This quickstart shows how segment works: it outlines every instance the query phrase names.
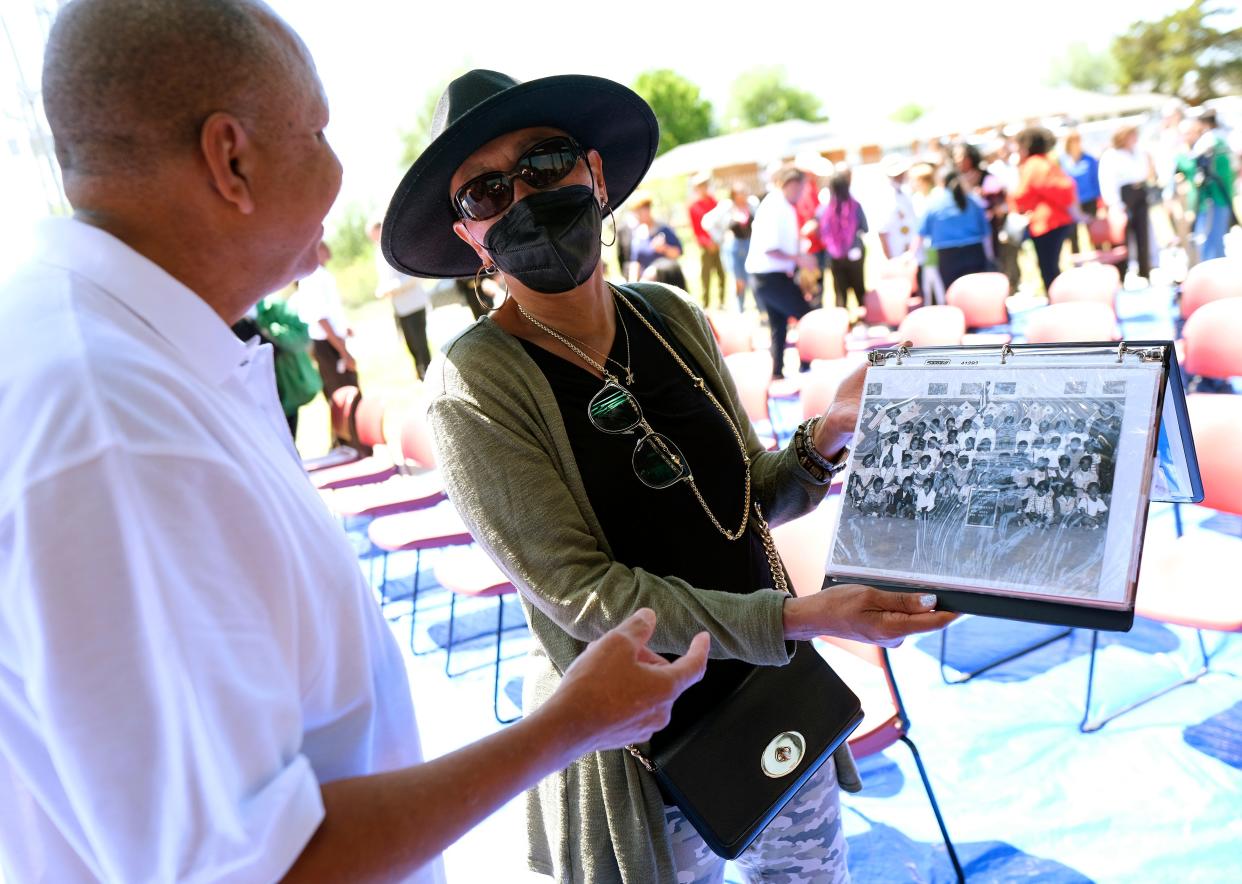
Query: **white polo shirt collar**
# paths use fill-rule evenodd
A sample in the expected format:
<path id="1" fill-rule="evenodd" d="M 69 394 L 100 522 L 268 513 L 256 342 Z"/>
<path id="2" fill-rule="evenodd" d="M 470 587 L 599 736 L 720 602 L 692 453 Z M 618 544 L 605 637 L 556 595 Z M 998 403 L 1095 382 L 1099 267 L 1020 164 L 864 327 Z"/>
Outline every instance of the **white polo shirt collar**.
<path id="1" fill-rule="evenodd" d="M 257 337 L 248 342 L 239 340 L 222 318 L 199 296 L 161 267 L 106 231 L 74 218 L 50 218 L 41 223 L 38 229 L 35 254 L 36 260 L 64 269 L 88 279 L 135 314 L 173 347 L 189 369 L 211 383 L 218 386 L 249 365 L 260 342 Z"/>

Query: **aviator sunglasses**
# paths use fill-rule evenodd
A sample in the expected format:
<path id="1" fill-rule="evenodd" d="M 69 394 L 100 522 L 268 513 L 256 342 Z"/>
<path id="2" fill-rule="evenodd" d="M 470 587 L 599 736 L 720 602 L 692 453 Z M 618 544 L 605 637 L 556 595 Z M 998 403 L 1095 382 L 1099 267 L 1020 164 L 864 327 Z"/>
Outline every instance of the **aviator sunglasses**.
<path id="1" fill-rule="evenodd" d="M 523 154 L 509 172 L 492 171 L 479 175 L 463 184 L 454 194 L 454 203 L 461 216 L 467 220 L 484 221 L 503 213 L 514 202 L 513 181 L 518 178 L 534 189 L 544 189 L 566 177 L 575 167 L 579 159 L 585 156 L 583 149 L 569 136 L 556 136 L 537 143 Z"/>
<path id="2" fill-rule="evenodd" d="M 654 431 L 645 420 L 638 402 L 632 393 L 610 380 L 592 399 L 588 406 L 588 418 L 596 429 L 609 434 L 624 434 L 640 429 L 643 434 L 636 443 L 631 462 L 636 475 L 646 486 L 655 489 L 663 489 L 691 476 L 685 457 L 674 443 L 665 436 Z"/>

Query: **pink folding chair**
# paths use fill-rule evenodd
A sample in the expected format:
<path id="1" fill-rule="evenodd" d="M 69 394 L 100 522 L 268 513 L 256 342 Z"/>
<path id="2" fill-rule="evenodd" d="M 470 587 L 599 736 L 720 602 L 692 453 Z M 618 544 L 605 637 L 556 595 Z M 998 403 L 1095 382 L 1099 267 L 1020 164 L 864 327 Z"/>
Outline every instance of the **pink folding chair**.
<path id="1" fill-rule="evenodd" d="M 435 467 L 434 452 L 424 406 L 416 404 L 408 413 L 401 430 L 401 472 L 382 481 L 328 490 L 321 492 L 329 509 L 340 518 L 363 516 L 377 517 L 421 509 L 438 503 L 446 498 L 442 479 Z"/>
<path id="2" fill-rule="evenodd" d="M 870 325 L 885 325 L 896 328 L 909 312 L 912 286 L 908 277 L 904 276 L 879 277 L 874 289 L 868 291 L 865 296 L 866 322 Z"/>
<path id="3" fill-rule="evenodd" d="M 1093 633 L 1084 715 L 1079 730 L 1093 733 L 1114 719 L 1181 686 L 1196 682 L 1210 671 L 1210 657 L 1202 632 L 1242 633 L 1242 594 L 1235 579 L 1242 558 L 1242 540 L 1201 528 L 1184 535 L 1180 513 L 1175 504 L 1177 538 L 1172 544 L 1149 544 L 1145 547 L 1136 599 L 1136 614 L 1147 619 L 1195 629 L 1201 660 L 1200 667 L 1177 682 L 1106 715 L 1091 720 L 1092 693 L 1099 633 Z M 1202 506 L 1242 517 L 1242 460 L 1237 457 L 1238 431 L 1242 424 L 1242 396 L 1227 394 L 1193 394 L 1186 399 L 1205 494 Z"/>
<path id="4" fill-rule="evenodd" d="M 350 445 L 337 445 L 324 455 L 313 458 L 303 458 L 303 466 L 308 473 L 353 462 L 362 457 L 363 453 L 358 450 L 358 443 L 354 427 L 355 413 L 361 401 L 361 395 L 357 386 L 347 385 L 337 389 L 329 399 L 329 406 L 333 439 L 347 439 Z"/>
<path id="5" fill-rule="evenodd" d="M 1219 258 L 1202 262 L 1190 269 L 1182 286 L 1180 308 L 1182 319 L 1189 319 L 1196 310 L 1209 302 L 1222 299 L 1242 297 L 1242 260 L 1235 258 Z"/>
<path id="6" fill-rule="evenodd" d="M 486 554 L 476 549 L 445 557 L 436 565 L 435 574 L 438 583 L 450 592 L 450 615 L 446 653 L 445 671 L 450 678 L 461 674 L 450 671 L 454 639 L 455 610 L 458 597 L 497 599 L 497 620 L 495 634 L 493 709 L 496 720 L 503 725 L 517 720 L 521 715 L 502 719 L 499 710 L 499 691 L 502 638 L 504 630 L 504 596 L 516 594 L 515 587 Z"/>
<path id="7" fill-rule="evenodd" d="M 713 310 L 706 313 L 707 318 L 722 354 L 726 357 L 735 353 L 748 352 L 752 350 L 752 331 L 744 316 L 721 310 Z"/>
<path id="8" fill-rule="evenodd" d="M 932 305 L 912 311 L 901 322 L 897 336 L 904 341 L 909 341 L 914 347 L 941 346 L 956 346 L 960 344 L 966 332 L 966 321 L 964 312 L 956 306 L 942 305 Z"/>
<path id="9" fill-rule="evenodd" d="M 312 483 L 319 490 L 336 489 L 381 482 L 397 474 L 397 464 L 385 445 L 384 424 L 386 410 L 383 400 L 374 397 L 362 400 L 357 406 L 354 421 L 356 436 L 361 450 L 368 452 L 367 456 L 340 466 L 318 470 L 310 474 Z"/>
<path id="10" fill-rule="evenodd" d="M 1002 272 L 970 273 L 957 279 L 950 286 L 946 295 L 947 304 L 962 310 L 967 328 L 974 329 L 1005 325 L 1010 321 L 1006 305 L 1010 292 L 1009 280 Z"/>
<path id="11" fill-rule="evenodd" d="M 770 451 L 776 448 L 776 431 L 769 407 L 769 389 L 771 384 L 772 362 L 769 354 L 761 351 L 750 351 L 725 355 L 725 363 L 733 379 L 745 411 L 753 425 L 767 424 L 771 434 L 760 433 L 760 437 Z"/>
<path id="12" fill-rule="evenodd" d="M 846 342 L 850 324 L 848 310 L 840 307 L 828 307 L 811 310 L 799 320 L 796 347 L 801 361 L 808 362 L 818 359 L 837 359 L 845 357 L 847 351 Z"/>
<path id="13" fill-rule="evenodd" d="M 1120 340 L 1120 334 L 1113 309 L 1105 304 L 1087 301 L 1052 304 L 1038 309 L 1033 312 L 1026 328 L 1026 342 L 1034 343 L 1094 342 Z"/>
<path id="14" fill-rule="evenodd" d="M 1220 379 L 1242 377 L 1242 313 L 1242 298 L 1233 297 L 1209 302 L 1196 309 L 1186 322 L 1183 331 L 1184 351 L 1182 367 L 1187 374 Z"/>
<path id="15" fill-rule="evenodd" d="M 1127 222 L 1123 216 L 1110 216 L 1108 217 L 1097 217 L 1088 221 L 1087 228 L 1092 247 L 1097 251 L 1092 258 L 1083 257 L 1084 262 L 1092 260 L 1117 267 L 1119 271 L 1125 267 L 1129 259 L 1127 243 Z"/>
<path id="16" fill-rule="evenodd" d="M 1053 304 L 1072 302 L 1098 302 L 1106 305 L 1111 309 L 1115 309 L 1115 299 L 1121 284 L 1120 274 L 1116 267 L 1099 263 L 1090 263 L 1061 272 L 1052 283 L 1048 292 L 1049 302 Z"/>
<path id="17" fill-rule="evenodd" d="M 422 655 L 415 647 L 416 620 L 418 599 L 421 587 L 421 561 L 423 551 L 471 544 L 473 539 L 452 503 L 446 500 L 423 509 L 376 518 L 368 526 L 368 537 L 373 547 L 381 551 L 383 564 L 380 586 L 380 602 L 382 607 L 390 601 L 388 593 L 388 567 L 390 554 L 405 551 L 415 551 L 415 564 L 411 582 L 409 647 L 413 654 Z"/>

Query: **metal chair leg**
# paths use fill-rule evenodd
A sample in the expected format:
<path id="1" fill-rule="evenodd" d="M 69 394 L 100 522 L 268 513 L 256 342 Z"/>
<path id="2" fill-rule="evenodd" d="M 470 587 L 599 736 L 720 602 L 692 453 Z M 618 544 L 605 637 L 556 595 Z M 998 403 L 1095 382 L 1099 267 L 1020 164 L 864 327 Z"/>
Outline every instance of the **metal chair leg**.
<path id="1" fill-rule="evenodd" d="M 454 592 L 450 599 L 450 615 L 446 651 L 445 672 L 447 676 L 451 678 L 456 676 L 452 673 L 450 668 L 453 643 L 453 637 L 455 617 L 456 594 Z"/>
<path id="2" fill-rule="evenodd" d="M 494 669 L 493 711 L 497 722 L 503 725 L 515 722 L 522 717 L 522 713 L 510 718 L 501 718 L 499 711 L 499 692 L 501 661 L 501 647 L 503 628 L 504 602 L 504 596 L 497 596 L 498 608 L 498 615 L 496 631 L 496 643 Z"/>
<path id="3" fill-rule="evenodd" d="M 1094 720 L 1090 720 L 1093 684 L 1098 637 L 1098 631 L 1093 631 L 1084 713 L 1078 729 L 1083 733 L 1092 733 L 1099 730 L 1109 722 L 1182 686 L 1196 682 L 1210 671 L 1210 659 L 1201 629 L 1196 629 L 1196 634 L 1201 654 L 1202 664 L 1200 669 L 1178 681 L 1137 700 L 1116 711 Z"/>
<path id="4" fill-rule="evenodd" d="M 965 883 L 966 877 L 953 845 L 918 750 L 912 740 L 904 734 L 899 738 L 910 750 L 921 778 L 939 827 L 944 843 L 959 884 Z"/>
<path id="5" fill-rule="evenodd" d="M 977 669 L 966 672 L 962 672 L 957 676 L 951 678 L 946 672 L 946 655 L 948 626 L 940 633 L 940 645 L 939 664 L 942 681 L 946 684 L 953 685 L 966 683 L 975 677 L 1069 636 L 1074 632 L 1073 628 L 1066 629 L 1038 642 L 1022 648 L 1008 655 L 993 661 Z"/>
<path id="6" fill-rule="evenodd" d="M 422 656 L 437 652 L 438 648 L 434 647 L 420 651 L 415 647 L 417 602 L 420 590 L 421 580 L 421 549 L 416 549 L 416 562 L 412 580 L 409 645 L 412 656 Z M 451 636 L 452 616 L 450 616 L 450 648 L 451 646 Z"/>

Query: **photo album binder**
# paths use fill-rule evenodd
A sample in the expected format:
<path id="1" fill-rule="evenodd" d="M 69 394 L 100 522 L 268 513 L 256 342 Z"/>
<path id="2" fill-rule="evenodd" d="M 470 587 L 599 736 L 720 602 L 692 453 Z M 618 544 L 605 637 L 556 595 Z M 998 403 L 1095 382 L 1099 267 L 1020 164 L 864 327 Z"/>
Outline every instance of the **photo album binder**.
<path id="1" fill-rule="evenodd" d="M 1198 502 L 1203 494 L 1186 409 L 1184 389 L 1172 341 L 1114 343 L 905 348 L 871 352 L 840 510 L 825 572 L 833 581 L 865 583 L 890 589 L 936 592 L 940 609 L 1037 622 L 1122 631 L 1131 627 L 1149 501 Z"/>

